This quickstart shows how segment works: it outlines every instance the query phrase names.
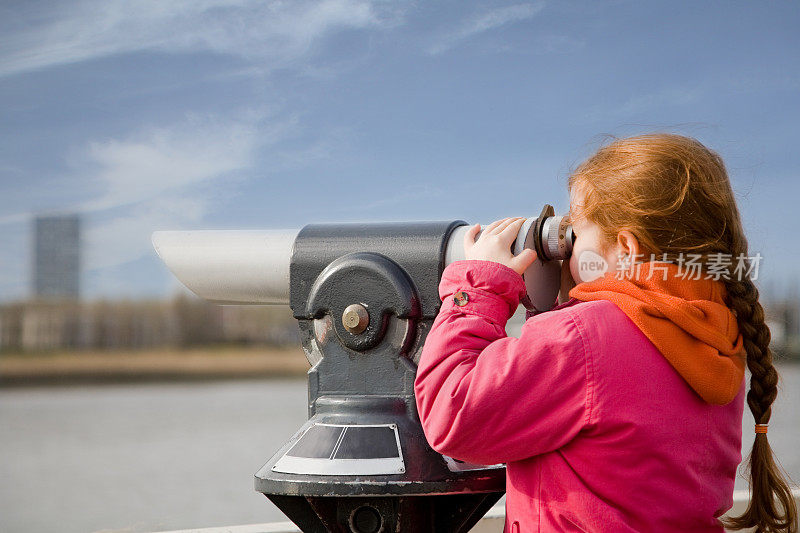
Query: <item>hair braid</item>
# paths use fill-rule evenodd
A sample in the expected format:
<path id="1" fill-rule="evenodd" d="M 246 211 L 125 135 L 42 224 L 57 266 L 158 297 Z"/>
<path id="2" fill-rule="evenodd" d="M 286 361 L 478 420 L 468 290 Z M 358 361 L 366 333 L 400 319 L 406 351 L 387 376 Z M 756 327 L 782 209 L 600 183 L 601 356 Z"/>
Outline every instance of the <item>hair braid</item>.
<path id="1" fill-rule="evenodd" d="M 772 363 L 772 353 L 769 347 L 771 336 L 765 321 L 764 309 L 760 303 L 758 290 L 750 278 L 744 276 L 742 280 L 732 279 L 724 280 L 727 291 L 727 304 L 735 312 L 747 357 L 747 366 L 751 373 L 750 389 L 747 395 L 747 402 L 757 424 L 767 424 L 771 416 L 771 407 L 777 395 L 778 374 Z M 774 459 L 766 434 L 756 434 L 752 450 L 749 456 L 747 468 L 750 477 L 751 497 L 748 507 L 742 516 L 724 519 L 724 526 L 730 529 L 756 528 L 755 532 L 797 532 L 797 512 L 791 490 Z M 780 502 L 780 509 L 775 505 Z"/>

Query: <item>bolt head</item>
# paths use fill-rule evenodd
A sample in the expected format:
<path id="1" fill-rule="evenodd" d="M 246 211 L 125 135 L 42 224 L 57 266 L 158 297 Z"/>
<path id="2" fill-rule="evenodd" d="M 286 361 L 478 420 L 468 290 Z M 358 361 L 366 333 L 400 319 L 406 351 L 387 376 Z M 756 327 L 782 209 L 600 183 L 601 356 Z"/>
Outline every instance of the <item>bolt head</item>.
<path id="1" fill-rule="evenodd" d="M 343 325 L 347 331 L 353 334 L 359 334 L 366 330 L 369 323 L 369 315 L 365 307 L 360 304 L 351 304 L 343 311 L 342 320 Z"/>

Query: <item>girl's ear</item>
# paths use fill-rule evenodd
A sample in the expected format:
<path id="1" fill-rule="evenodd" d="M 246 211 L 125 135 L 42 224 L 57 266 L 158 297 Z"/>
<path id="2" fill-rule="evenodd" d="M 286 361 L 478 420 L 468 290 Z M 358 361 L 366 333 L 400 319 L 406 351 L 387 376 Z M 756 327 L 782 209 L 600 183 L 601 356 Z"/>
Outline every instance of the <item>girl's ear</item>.
<path id="1" fill-rule="evenodd" d="M 631 261 L 637 261 L 638 256 L 641 252 L 638 240 L 633 233 L 627 230 L 621 230 L 617 236 L 617 247 L 620 255 L 629 255 Z"/>

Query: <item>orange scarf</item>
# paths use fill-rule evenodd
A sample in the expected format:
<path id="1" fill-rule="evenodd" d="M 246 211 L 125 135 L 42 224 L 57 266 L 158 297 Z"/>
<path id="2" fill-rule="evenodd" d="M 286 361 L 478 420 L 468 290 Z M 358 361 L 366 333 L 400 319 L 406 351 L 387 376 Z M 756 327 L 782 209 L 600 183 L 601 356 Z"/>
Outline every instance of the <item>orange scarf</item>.
<path id="1" fill-rule="evenodd" d="M 677 264 L 660 262 L 653 268 L 653 261 L 636 264 L 633 277 L 619 272 L 606 272 L 602 278 L 578 284 L 569 291 L 569 296 L 583 301 L 609 300 L 616 304 L 641 330 L 692 388 L 708 403 L 723 405 L 733 400 L 739 392 L 744 375 L 745 357 L 742 339 L 735 316 L 724 303 L 725 287 L 721 281 L 710 279 L 693 279 L 697 274 L 692 272 L 683 279 L 679 273 Z"/>

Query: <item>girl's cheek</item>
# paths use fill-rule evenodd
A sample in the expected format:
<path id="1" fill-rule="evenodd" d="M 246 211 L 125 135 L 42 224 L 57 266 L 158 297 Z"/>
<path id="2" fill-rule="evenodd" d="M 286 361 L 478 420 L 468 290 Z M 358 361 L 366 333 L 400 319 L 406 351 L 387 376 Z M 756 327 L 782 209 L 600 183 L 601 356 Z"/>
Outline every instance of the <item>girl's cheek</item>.
<path id="1" fill-rule="evenodd" d="M 573 254 L 570 256 L 569 263 L 570 272 L 573 279 L 576 283 L 582 283 L 583 281 L 580 277 L 578 261 L 579 263 L 578 256 L 580 254 L 580 250 L 573 250 Z"/>

